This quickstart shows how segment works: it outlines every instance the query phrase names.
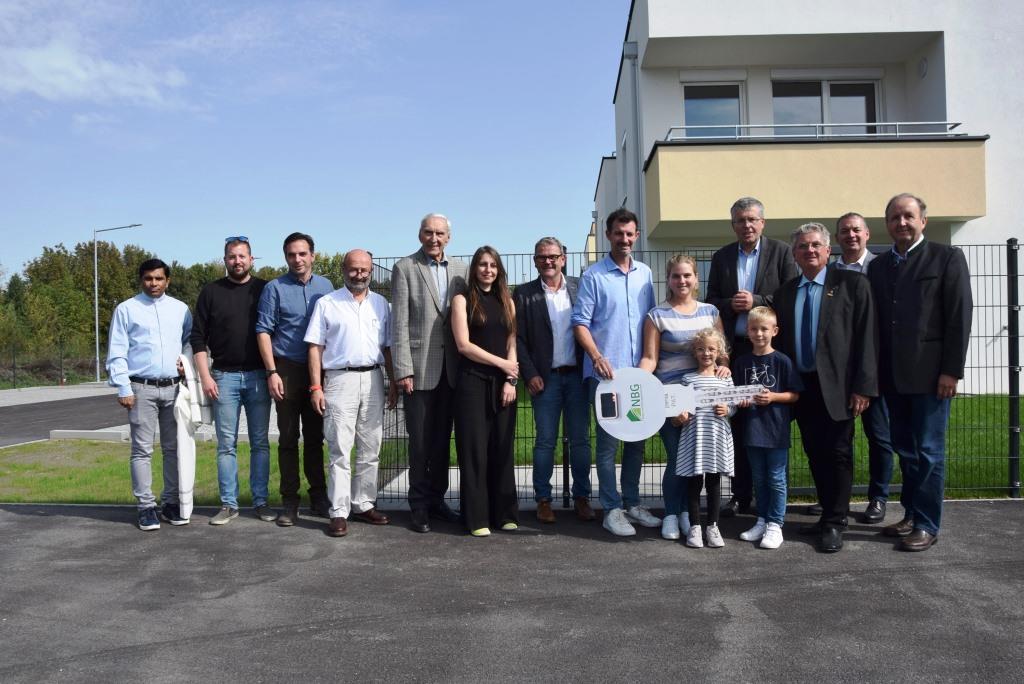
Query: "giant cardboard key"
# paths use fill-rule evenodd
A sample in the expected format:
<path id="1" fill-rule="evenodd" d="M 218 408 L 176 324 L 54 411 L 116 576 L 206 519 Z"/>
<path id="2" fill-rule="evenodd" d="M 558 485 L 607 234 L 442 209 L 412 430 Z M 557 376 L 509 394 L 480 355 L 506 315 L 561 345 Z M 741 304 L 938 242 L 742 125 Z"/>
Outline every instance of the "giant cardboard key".
<path id="1" fill-rule="evenodd" d="M 692 413 L 699 407 L 709 407 L 715 404 L 735 405 L 763 391 L 763 385 L 747 385 L 710 390 L 698 391 L 689 386 L 677 384 L 664 385 L 651 373 L 635 368 L 616 369 L 613 379 L 603 380 L 598 384 L 595 396 L 595 410 L 598 422 L 603 429 L 615 438 L 627 441 L 643 440 L 657 433 L 667 417 L 677 416 L 684 411 Z"/>

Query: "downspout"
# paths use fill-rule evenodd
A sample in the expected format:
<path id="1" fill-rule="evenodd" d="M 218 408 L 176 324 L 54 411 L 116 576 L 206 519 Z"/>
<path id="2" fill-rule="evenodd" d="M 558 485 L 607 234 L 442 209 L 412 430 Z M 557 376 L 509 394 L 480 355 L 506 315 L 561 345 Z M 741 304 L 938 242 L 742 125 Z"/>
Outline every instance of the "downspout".
<path id="1" fill-rule="evenodd" d="M 627 165 L 631 161 L 635 179 L 635 186 L 633 195 L 636 199 L 636 205 L 635 212 L 639 220 L 640 234 L 636 250 L 641 253 L 638 257 L 643 261 L 643 254 L 647 246 L 647 232 L 645 222 L 645 190 L 643 181 L 642 158 L 640 150 L 641 140 L 641 126 L 640 121 L 641 111 L 639 89 L 638 43 L 634 41 L 626 41 L 623 47 L 623 57 L 631 63 L 632 82 L 631 86 L 633 130 L 632 160 L 624 160 Z"/>

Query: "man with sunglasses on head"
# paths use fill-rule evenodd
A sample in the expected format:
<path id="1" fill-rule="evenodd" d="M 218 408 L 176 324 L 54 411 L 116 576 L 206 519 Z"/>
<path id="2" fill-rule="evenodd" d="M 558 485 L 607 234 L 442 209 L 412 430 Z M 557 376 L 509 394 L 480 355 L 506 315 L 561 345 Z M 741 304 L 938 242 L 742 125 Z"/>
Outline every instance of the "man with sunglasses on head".
<path id="1" fill-rule="evenodd" d="M 262 521 L 273 522 L 278 517 L 268 505 L 270 395 L 256 337 L 257 306 L 267 281 L 251 276 L 253 259 L 248 238 L 242 235 L 225 238 L 224 253 L 225 277 L 204 286 L 198 298 L 191 337 L 191 343 L 204 394 L 213 400 L 217 439 L 217 467 L 221 509 L 209 522 L 213 525 L 223 525 L 238 516 L 237 435 L 241 408 L 245 408 L 250 447 L 250 485 L 255 513 Z M 207 361 L 213 357 L 212 372 Z"/>

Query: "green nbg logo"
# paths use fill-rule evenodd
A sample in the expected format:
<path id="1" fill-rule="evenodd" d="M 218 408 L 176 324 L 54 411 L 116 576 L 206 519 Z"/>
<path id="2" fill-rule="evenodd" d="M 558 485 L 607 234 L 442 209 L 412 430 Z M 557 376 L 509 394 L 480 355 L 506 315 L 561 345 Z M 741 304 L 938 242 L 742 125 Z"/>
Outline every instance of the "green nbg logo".
<path id="1" fill-rule="evenodd" d="M 643 419 L 643 412 L 641 404 L 641 393 L 639 384 L 633 384 L 629 386 L 629 396 L 630 406 L 626 415 L 629 420 L 633 422 L 641 422 Z"/>

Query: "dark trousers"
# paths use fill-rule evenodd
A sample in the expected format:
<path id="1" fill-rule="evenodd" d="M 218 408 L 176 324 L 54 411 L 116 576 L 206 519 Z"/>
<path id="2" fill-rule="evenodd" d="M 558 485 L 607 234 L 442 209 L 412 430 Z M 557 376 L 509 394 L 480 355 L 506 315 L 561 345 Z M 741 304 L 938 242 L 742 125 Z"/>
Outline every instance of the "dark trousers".
<path id="1" fill-rule="evenodd" d="M 853 418 L 837 421 L 832 419 L 825 405 L 817 373 L 800 374 L 805 388 L 801 394 L 795 408 L 796 417 L 820 504 L 823 510 L 821 520 L 822 524 L 838 527 L 846 527 L 853 480 L 853 444 L 854 422 Z"/>
<path id="2" fill-rule="evenodd" d="M 703 475 L 697 475 L 682 479 L 686 482 L 688 497 L 688 508 L 689 518 L 692 525 L 699 525 L 701 520 L 700 515 L 700 491 L 705 488 L 707 495 L 707 525 L 717 525 L 719 518 L 719 512 L 721 493 L 721 473 L 708 473 Z"/>
<path id="3" fill-rule="evenodd" d="M 871 403 L 868 408 L 861 416 L 862 427 L 868 442 L 869 466 L 869 479 L 868 494 L 869 500 L 888 501 L 889 491 L 893 469 L 893 448 L 890 430 L 889 413 L 884 398 L 880 396 L 871 399 Z"/>
<path id="4" fill-rule="evenodd" d="M 749 461 L 746 453 L 745 440 L 743 434 L 743 422 L 738 415 L 732 418 L 731 423 L 734 447 L 734 474 L 731 479 L 731 486 L 732 498 L 743 504 L 749 504 L 753 497 L 753 485 Z M 747 337 L 734 337 L 732 341 L 732 349 L 729 358 L 734 360 L 747 353 L 752 352 L 752 345 Z"/>
<path id="5" fill-rule="evenodd" d="M 409 437 L 408 448 L 409 482 L 409 505 L 412 510 L 432 508 L 440 505 L 449 486 L 448 475 L 453 417 L 452 412 L 453 391 L 448 382 L 443 366 L 437 387 L 430 390 L 415 390 L 403 399 L 407 432 Z"/>
<path id="6" fill-rule="evenodd" d="M 283 358 L 275 358 L 275 364 L 284 387 L 284 399 L 275 403 L 279 433 L 278 454 L 282 503 L 287 507 L 298 506 L 300 499 L 299 450 L 298 445 L 300 426 L 303 440 L 302 466 L 309 488 L 310 502 L 313 506 L 327 502 L 323 439 L 323 420 L 313 408 L 309 394 L 309 366 Z"/>
<path id="7" fill-rule="evenodd" d="M 470 531 L 486 527 L 498 527 L 507 522 L 518 522 L 518 505 L 514 469 L 513 449 L 516 418 L 516 403 L 502 408 L 500 398 L 503 380 L 495 376 L 484 377 L 468 372 L 461 372 L 459 378 L 455 402 L 455 437 L 460 473 L 461 507 L 466 526 Z"/>

